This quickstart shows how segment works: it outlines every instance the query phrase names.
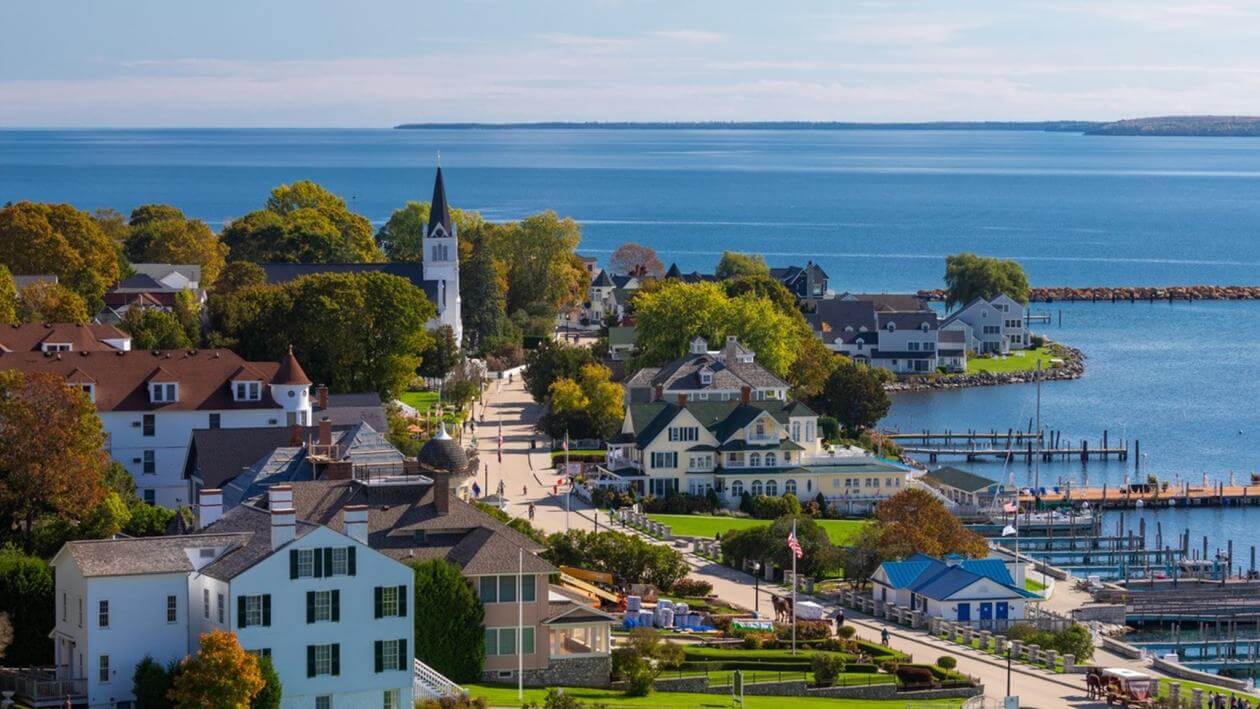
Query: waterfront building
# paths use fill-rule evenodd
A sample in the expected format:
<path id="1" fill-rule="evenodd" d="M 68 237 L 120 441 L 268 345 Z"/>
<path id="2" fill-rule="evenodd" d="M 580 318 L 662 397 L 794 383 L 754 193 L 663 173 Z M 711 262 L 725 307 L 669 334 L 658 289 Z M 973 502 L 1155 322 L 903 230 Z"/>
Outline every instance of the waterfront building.
<path id="1" fill-rule="evenodd" d="M 658 400 L 680 401 L 680 397 L 688 401 L 739 401 L 743 389 L 748 388 L 754 401 L 770 399 L 785 401 L 790 385 L 755 361 L 756 354 L 738 342 L 736 336 L 729 336 L 720 350 L 709 350 L 707 341 L 701 336 L 692 340 L 687 354 L 661 367 L 644 367 L 633 374 L 625 384 L 627 401 L 631 403 L 645 403 Z"/>
<path id="2" fill-rule="evenodd" d="M 780 281 L 797 299 L 798 304 L 811 308 L 818 302 L 828 297 L 829 276 L 819 265 L 815 264 L 811 260 L 803 267 L 793 265 L 780 268 L 770 268 L 770 275 Z"/>
<path id="3" fill-rule="evenodd" d="M 966 367 L 966 353 L 962 336 L 952 335 L 942 340 L 938 315 L 930 309 L 893 310 L 890 306 L 909 308 L 915 299 L 909 296 L 883 296 L 880 301 L 862 300 L 848 294 L 842 297 L 817 301 L 814 312 L 805 314 L 806 320 L 828 348 L 868 365 L 887 369 L 898 374 L 921 374 L 933 372 L 942 366 L 951 371 L 963 371 Z"/>
<path id="4" fill-rule="evenodd" d="M 1024 619 L 1028 601 L 1042 600 L 1040 596 L 1021 587 L 1003 560 L 994 558 L 974 560 L 952 555 L 939 559 L 923 554 L 916 554 L 903 561 L 884 561 L 871 577 L 873 597 L 877 600 L 921 611 L 927 616 L 958 622 L 969 622 L 981 627 L 1003 627 L 1006 622 Z"/>
<path id="5" fill-rule="evenodd" d="M 920 477 L 921 481 L 937 490 L 954 503 L 975 508 L 991 504 L 996 496 L 1001 494 L 1003 486 L 995 481 L 973 473 L 950 466 L 943 466 L 929 472 Z"/>
<path id="6" fill-rule="evenodd" d="M 977 297 L 965 306 L 943 319 L 940 326 L 942 330 L 962 332 L 969 351 L 984 354 L 1008 354 L 1013 350 L 1027 349 L 1031 344 L 1031 334 L 1027 326 L 1027 307 L 1004 294 L 989 301 Z"/>

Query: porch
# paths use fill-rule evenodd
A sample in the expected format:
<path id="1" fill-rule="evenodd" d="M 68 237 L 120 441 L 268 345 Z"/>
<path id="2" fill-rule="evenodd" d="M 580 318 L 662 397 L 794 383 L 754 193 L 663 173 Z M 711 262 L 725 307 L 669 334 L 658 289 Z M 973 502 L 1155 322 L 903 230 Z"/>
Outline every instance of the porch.
<path id="1" fill-rule="evenodd" d="M 87 699 L 87 689 L 86 678 L 70 679 L 58 679 L 58 672 L 52 667 L 45 668 L 0 668 L 0 691 L 13 693 L 13 698 L 31 707 L 58 707 L 63 705 L 68 696 L 73 704 L 85 703 Z"/>

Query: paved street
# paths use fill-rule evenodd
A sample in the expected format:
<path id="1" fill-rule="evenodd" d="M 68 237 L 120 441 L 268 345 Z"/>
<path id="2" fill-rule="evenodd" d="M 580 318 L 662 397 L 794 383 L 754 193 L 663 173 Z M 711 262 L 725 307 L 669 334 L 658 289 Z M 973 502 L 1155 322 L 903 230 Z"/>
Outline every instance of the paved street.
<path id="1" fill-rule="evenodd" d="M 549 467 L 549 455 L 542 438 L 532 430 L 539 410 L 517 376 L 510 385 L 507 381 L 493 382 L 487 390 L 484 422 L 478 430 L 482 467 L 478 484 L 493 492 L 501 479 L 505 485 L 508 514 L 524 517 L 531 502 L 536 506 L 534 525 L 551 533 L 566 529 L 565 495 L 552 492 L 557 477 Z M 958 670 L 979 679 L 985 684 L 987 696 L 1000 697 L 1006 693 L 1006 664 L 995 657 L 936 639 L 924 633 L 890 625 L 892 648 L 912 654 L 919 662 L 932 662 L 943 653 L 958 657 Z M 1085 698 L 1083 676 L 1060 676 L 1016 665 L 1012 674 L 1013 692 L 1020 695 L 1023 707 L 1101 706 Z M 690 554 L 686 556 L 694 571 L 692 575 L 712 583 L 716 594 L 739 607 L 754 608 L 754 579 L 748 575 Z M 589 530 L 607 526 L 607 520 L 575 497 L 567 521 L 569 527 Z M 847 619 L 859 629 L 859 637 L 878 642 L 883 621 L 846 611 Z M 497 463 L 497 421 L 503 421 L 503 463 Z M 760 597 L 762 613 L 770 611 L 764 583 Z M 1107 664 L 1129 664 L 1117 658 L 1104 655 L 1097 659 Z M 537 437 L 539 449 L 531 451 L 529 442 Z M 775 592 L 786 593 L 786 589 L 776 587 Z M 489 485 L 485 482 L 488 463 Z M 482 409 L 476 410 L 479 421 Z"/>

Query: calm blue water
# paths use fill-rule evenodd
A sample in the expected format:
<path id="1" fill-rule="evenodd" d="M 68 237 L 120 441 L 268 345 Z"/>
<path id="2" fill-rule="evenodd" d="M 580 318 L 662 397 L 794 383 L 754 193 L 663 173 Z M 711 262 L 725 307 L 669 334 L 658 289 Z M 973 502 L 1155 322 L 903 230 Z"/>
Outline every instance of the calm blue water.
<path id="1" fill-rule="evenodd" d="M 722 249 L 764 252 L 772 265 L 818 260 L 838 290 L 904 290 L 939 286 L 946 254 L 966 250 L 1020 259 L 1035 285 L 1256 284 L 1260 268 L 1260 139 L 1107 138 L 1035 132 L 924 132 L 392 130 L 144 130 L 140 131 L 0 131 L 0 202 L 23 199 L 71 202 L 83 208 L 112 207 L 125 212 L 144 202 L 166 202 L 215 224 L 260 207 L 274 185 L 309 177 L 345 196 L 354 209 L 379 223 L 408 199 L 428 199 L 435 156 L 441 150 L 450 195 L 458 207 L 481 210 L 490 219 L 513 219 L 548 207 L 583 223 L 583 252 L 605 256 L 625 240 L 645 243 L 685 269 L 711 270 Z M 1047 334 L 1084 349 L 1089 359 L 1085 379 L 1043 386 L 1043 421 L 1069 439 L 1098 441 L 1102 431 L 1142 442 L 1144 475 L 1223 478 L 1260 469 L 1260 304 L 1231 303 L 1044 306 L 1057 315 Z M 888 423 L 905 429 L 1025 426 L 1034 413 L 1032 386 L 1010 386 L 983 390 L 897 395 Z M 1245 545 L 1260 541 L 1247 524 L 1256 510 L 1159 512 L 1169 538 L 1182 528 Z M 1044 465 L 1042 481 L 1119 482 L 1132 462 Z M 1027 465 L 979 466 L 981 472 L 1028 481 Z"/>

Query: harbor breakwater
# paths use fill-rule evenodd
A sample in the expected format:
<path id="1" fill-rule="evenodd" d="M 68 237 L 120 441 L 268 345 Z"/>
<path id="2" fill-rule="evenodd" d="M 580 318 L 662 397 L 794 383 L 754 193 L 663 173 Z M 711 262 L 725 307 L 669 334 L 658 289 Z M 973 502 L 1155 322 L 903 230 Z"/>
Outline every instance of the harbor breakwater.
<path id="1" fill-rule="evenodd" d="M 1092 287 L 1084 288 L 1062 287 L 1034 287 L 1029 290 L 1029 302 L 1129 302 L 1167 300 L 1260 300 L 1260 286 L 1230 286 L 1194 285 L 1188 286 L 1151 287 Z M 919 297 L 929 301 L 943 302 L 946 297 L 945 289 L 927 289 L 916 292 Z"/>

